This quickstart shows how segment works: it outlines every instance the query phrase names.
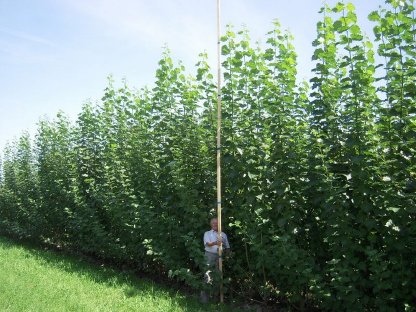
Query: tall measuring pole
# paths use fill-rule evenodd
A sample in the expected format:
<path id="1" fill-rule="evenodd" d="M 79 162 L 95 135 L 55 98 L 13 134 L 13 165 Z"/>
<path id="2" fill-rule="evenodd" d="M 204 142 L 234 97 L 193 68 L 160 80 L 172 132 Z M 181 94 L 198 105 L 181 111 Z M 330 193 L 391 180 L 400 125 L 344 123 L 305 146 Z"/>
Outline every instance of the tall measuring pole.
<path id="1" fill-rule="evenodd" d="M 217 209 L 218 231 L 219 239 L 222 243 L 222 217 L 222 206 L 221 199 L 222 201 L 221 190 L 221 122 L 222 116 L 221 109 L 222 111 L 221 102 L 221 45 L 220 10 L 220 0 L 217 0 L 217 62 L 218 60 L 217 67 L 217 122 Z M 218 247 L 219 264 L 220 280 L 220 301 L 222 304 L 224 300 L 223 291 L 223 267 L 222 258 L 223 248 L 221 243 Z"/>

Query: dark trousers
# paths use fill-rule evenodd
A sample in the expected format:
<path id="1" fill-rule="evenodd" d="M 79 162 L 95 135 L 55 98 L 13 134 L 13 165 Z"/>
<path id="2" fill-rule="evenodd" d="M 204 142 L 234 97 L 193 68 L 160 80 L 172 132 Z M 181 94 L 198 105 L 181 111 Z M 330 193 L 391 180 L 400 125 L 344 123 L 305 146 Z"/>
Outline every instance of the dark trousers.
<path id="1" fill-rule="evenodd" d="M 206 266 L 204 268 L 205 273 L 204 274 L 205 285 L 201 293 L 201 301 L 205 303 L 208 302 L 209 298 L 214 299 L 219 295 L 219 284 L 220 280 L 219 263 L 219 257 L 217 253 L 205 252 L 205 262 Z"/>

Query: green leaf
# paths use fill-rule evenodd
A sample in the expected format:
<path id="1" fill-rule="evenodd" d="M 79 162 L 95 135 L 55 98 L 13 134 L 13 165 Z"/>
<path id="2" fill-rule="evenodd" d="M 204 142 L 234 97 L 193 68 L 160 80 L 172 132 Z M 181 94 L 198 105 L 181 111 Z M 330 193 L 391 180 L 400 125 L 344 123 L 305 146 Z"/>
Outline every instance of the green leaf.
<path id="1" fill-rule="evenodd" d="M 389 211 L 393 211 L 391 212 L 397 213 L 400 209 L 401 208 L 393 207 L 388 207 L 387 210 Z"/>

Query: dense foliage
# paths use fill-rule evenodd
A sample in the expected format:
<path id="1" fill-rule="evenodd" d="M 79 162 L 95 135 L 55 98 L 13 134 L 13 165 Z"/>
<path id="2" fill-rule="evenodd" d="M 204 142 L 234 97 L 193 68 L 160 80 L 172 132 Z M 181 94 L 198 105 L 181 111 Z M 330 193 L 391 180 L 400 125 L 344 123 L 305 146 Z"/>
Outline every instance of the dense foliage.
<path id="1" fill-rule="evenodd" d="M 324 310 L 350 310 L 405 311 L 416 307 L 416 224 L 415 220 L 416 154 L 416 22 L 414 0 L 387 0 L 385 7 L 371 13 L 368 18 L 374 22 L 377 51 L 361 31 L 352 4 L 338 3 L 335 7 L 322 7 L 322 19 L 317 25 L 317 38 L 313 41 L 315 66 L 311 85 L 297 81 L 296 55 L 290 34 L 281 31 L 278 22 L 267 35 L 265 46 L 253 46 L 246 30 L 235 33 L 230 26 L 222 40 L 224 81 L 223 90 L 223 185 L 224 225 L 236 254 L 226 262 L 226 280 L 229 293 L 287 302 L 301 310 L 314 306 Z M 0 222 L 2 233 L 53 243 L 91 255 L 138 267 L 142 270 L 169 275 L 196 287 L 201 280 L 202 235 L 215 211 L 215 166 L 216 88 L 206 55 L 201 53 L 195 76 L 188 76 L 183 66 L 174 64 L 166 50 L 157 68 L 155 87 L 133 91 L 126 86 L 115 88 L 111 79 L 100 104 L 85 104 L 74 125 L 62 113 L 53 121 L 41 120 L 34 143 L 26 134 L 4 150 L 0 191 Z"/>

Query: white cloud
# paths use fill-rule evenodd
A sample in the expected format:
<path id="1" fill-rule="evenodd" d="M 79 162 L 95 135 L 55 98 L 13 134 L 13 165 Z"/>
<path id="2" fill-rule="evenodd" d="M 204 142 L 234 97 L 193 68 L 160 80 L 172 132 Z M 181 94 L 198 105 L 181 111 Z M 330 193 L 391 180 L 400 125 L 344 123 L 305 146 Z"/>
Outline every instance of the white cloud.
<path id="1" fill-rule="evenodd" d="M 133 41 L 139 46 L 143 46 L 160 52 L 165 44 L 172 50 L 174 56 L 184 61 L 186 65 L 194 65 L 200 52 L 208 51 L 209 63 L 215 65 L 217 36 L 216 23 L 216 0 L 196 0 L 160 0 L 148 1 L 126 0 L 115 1 L 111 0 L 66 0 L 65 5 L 77 13 L 88 17 L 93 26 L 99 29 L 100 33 L 111 38 L 121 39 L 130 45 Z M 225 24 L 234 24 L 238 30 L 243 23 L 247 24 L 254 40 L 259 40 L 272 26 L 273 13 L 260 8 L 265 5 L 265 0 L 256 2 L 236 0 L 223 1 L 222 10 L 222 33 L 225 33 Z"/>
<path id="2" fill-rule="evenodd" d="M 55 47 L 55 44 L 51 41 L 41 37 L 25 32 L 17 30 L 14 30 L 6 28 L 0 28 L 0 33 L 6 34 L 6 35 L 14 37 L 21 40 L 28 41 L 32 43 L 44 45 L 52 47 Z"/>
<path id="3" fill-rule="evenodd" d="M 2 62 L 10 61 L 13 64 L 29 64 L 50 62 L 55 59 L 54 52 L 57 47 L 53 42 L 45 38 L 26 32 L 8 28 L 0 28 L 0 52 L 2 55 Z"/>
<path id="4" fill-rule="evenodd" d="M 200 11 L 195 14 L 196 6 L 194 2 L 190 1 L 142 1 L 124 0 L 116 1 L 106 0 L 102 1 L 96 0 L 86 1 L 72 0 L 66 2 L 67 5 L 88 16 L 96 22 L 96 27 L 101 27 L 101 31 L 108 36 L 122 38 L 131 42 L 135 41 L 139 44 L 143 44 L 160 49 L 163 45 L 167 44 L 172 50 L 187 57 L 196 55 L 208 47 L 207 42 L 207 37 L 211 36 L 211 33 L 215 35 L 215 29 L 210 30 L 209 21 L 207 15 Z M 205 4 L 200 8 L 205 11 L 209 6 Z M 215 42 L 215 37 L 213 36 L 213 42 Z M 211 25 L 215 25 L 214 20 Z M 215 6 L 212 6 L 213 11 Z M 210 15 L 214 14 L 215 10 Z"/>

